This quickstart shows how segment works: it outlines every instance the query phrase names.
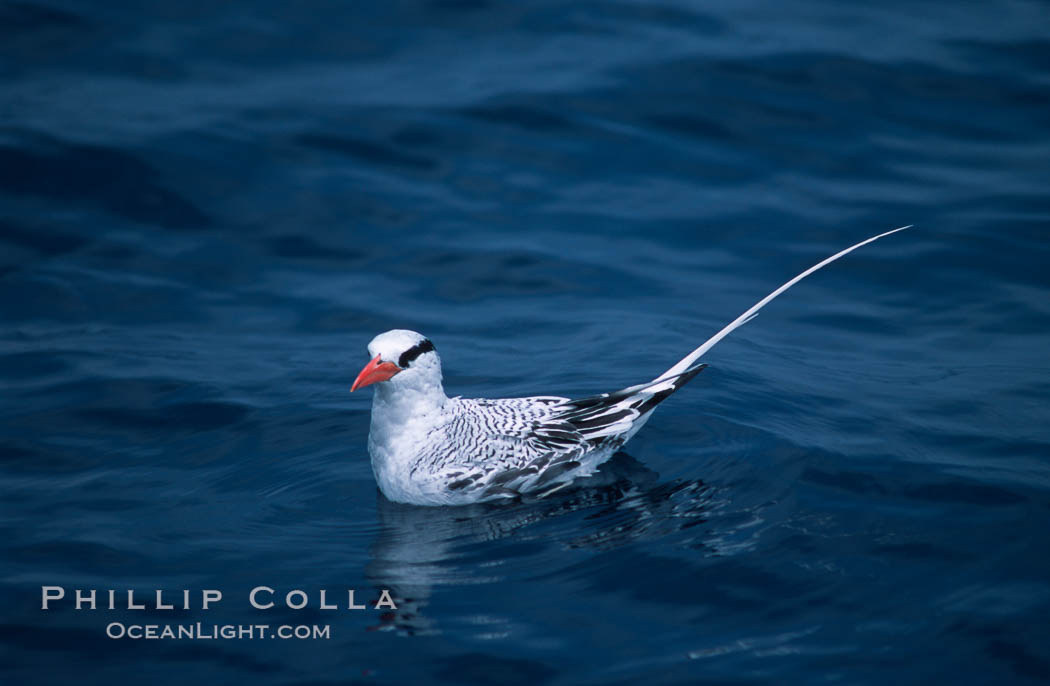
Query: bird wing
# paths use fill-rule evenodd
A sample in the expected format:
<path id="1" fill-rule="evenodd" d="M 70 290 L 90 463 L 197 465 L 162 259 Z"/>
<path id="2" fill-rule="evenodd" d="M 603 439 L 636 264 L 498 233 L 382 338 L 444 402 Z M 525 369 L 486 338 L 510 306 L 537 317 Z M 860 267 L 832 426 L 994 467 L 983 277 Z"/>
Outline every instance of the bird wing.
<path id="1" fill-rule="evenodd" d="M 543 491 L 543 496 L 570 483 L 584 464 L 581 457 L 600 448 L 615 450 L 626 441 L 637 422 L 651 412 L 656 405 L 686 383 L 708 365 L 702 363 L 672 378 L 663 378 L 610 393 L 572 400 L 555 397 L 543 397 L 470 401 L 475 427 L 483 426 L 484 441 L 473 452 L 470 468 L 453 471 L 448 486 L 450 491 L 476 492 L 478 498 L 485 500 L 512 498 L 524 493 Z"/>
<path id="2" fill-rule="evenodd" d="M 563 406 L 568 400 L 562 397 L 540 397 L 497 399 L 458 399 L 457 420 L 450 424 L 441 442 L 447 444 L 450 440 L 457 444 L 454 457 L 443 465 L 448 490 L 462 496 L 472 492 L 472 499 L 489 500 L 508 498 L 530 491 L 580 464 L 574 460 L 594 448 L 571 423 L 553 417 L 554 408 Z"/>

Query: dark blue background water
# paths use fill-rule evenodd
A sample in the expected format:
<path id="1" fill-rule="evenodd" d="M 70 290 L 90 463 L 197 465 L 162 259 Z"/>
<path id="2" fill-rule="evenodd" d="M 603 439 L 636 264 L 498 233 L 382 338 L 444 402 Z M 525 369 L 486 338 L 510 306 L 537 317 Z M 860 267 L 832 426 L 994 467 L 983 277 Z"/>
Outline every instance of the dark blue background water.
<path id="1" fill-rule="evenodd" d="M 209 683 L 720 683 L 1036 683 L 1050 679 L 1050 436 L 1046 406 L 1050 383 L 1050 10 L 1045 3 L 707 3 L 283 2 L 65 3 L 26 1 L 0 4 L 0 457 L 0 635 L 4 683 Z M 347 393 L 373 334 L 398 326 L 425 331 L 442 351 L 449 393 L 477 396 L 597 393 L 650 379 L 790 275 L 857 239 L 910 222 L 918 227 L 866 248 L 798 286 L 708 355 L 711 367 L 665 406 L 591 486 L 541 505 L 434 510 L 395 506 L 378 496 L 365 450 L 371 393 Z M 223 589 L 225 600 L 208 612 L 39 610 L 42 584 L 104 589 Z M 108 621 L 330 624 L 329 641 L 113 641 L 104 636 Z M 398 614 L 317 610 L 317 589 L 369 598 L 389 587 L 404 601 Z M 256 584 L 311 592 L 311 610 L 252 611 L 245 595 Z"/>

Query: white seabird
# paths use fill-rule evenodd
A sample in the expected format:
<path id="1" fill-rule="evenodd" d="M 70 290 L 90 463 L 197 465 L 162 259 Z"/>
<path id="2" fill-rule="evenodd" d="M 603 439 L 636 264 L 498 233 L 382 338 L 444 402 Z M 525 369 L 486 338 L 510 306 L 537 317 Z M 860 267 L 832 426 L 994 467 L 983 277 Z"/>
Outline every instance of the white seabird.
<path id="1" fill-rule="evenodd" d="M 870 238 L 838 252 L 784 283 L 654 380 L 615 392 L 578 399 L 550 396 L 497 399 L 448 398 L 443 390 L 440 358 L 431 341 L 415 331 L 392 330 L 376 336 L 367 347 L 371 359 L 357 377 L 350 391 L 375 384 L 368 446 L 375 478 L 383 494 L 392 501 L 420 505 L 456 505 L 514 499 L 525 494 L 542 497 L 567 486 L 579 477 L 590 475 L 644 425 L 657 405 L 706 367 L 696 361 L 728 334 L 754 317 L 761 308 L 805 277 L 858 248 L 911 226 L 905 226 Z"/>

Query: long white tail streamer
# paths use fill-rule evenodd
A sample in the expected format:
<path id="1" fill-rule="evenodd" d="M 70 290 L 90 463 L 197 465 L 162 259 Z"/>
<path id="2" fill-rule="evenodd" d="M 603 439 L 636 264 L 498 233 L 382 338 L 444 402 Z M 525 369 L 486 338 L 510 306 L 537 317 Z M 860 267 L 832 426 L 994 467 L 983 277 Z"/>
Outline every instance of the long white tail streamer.
<path id="1" fill-rule="evenodd" d="M 912 227 L 912 225 L 907 225 L 869 238 L 845 249 L 827 258 L 799 274 L 770 293 L 714 335 L 651 383 L 643 386 L 648 386 L 681 374 L 691 367 L 696 361 L 725 337 L 757 315 L 758 311 L 782 293 L 806 277 L 855 250 L 884 237 Z"/>

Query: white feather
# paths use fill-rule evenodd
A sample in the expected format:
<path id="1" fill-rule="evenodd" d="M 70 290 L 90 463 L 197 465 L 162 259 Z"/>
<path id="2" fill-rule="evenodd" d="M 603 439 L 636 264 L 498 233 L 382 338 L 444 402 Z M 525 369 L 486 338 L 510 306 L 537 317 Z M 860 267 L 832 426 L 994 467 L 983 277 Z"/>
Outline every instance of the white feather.
<path id="1" fill-rule="evenodd" d="M 712 348 L 726 336 L 755 317 L 759 310 L 788 289 L 806 277 L 855 250 L 877 240 L 895 233 L 913 227 L 908 225 L 872 237 L 851 246 L 827 258 L 799 274 L 776 289 L 758 302 L 706 341 L 659 377 L 655 381 L 662 381 L 668 377 L 680 374 L 693 366 L 696 361 Z"/>

